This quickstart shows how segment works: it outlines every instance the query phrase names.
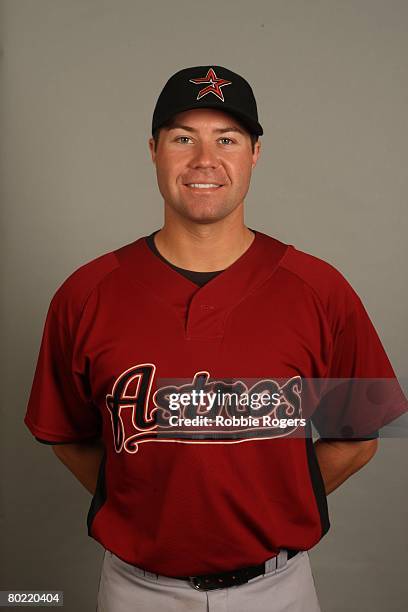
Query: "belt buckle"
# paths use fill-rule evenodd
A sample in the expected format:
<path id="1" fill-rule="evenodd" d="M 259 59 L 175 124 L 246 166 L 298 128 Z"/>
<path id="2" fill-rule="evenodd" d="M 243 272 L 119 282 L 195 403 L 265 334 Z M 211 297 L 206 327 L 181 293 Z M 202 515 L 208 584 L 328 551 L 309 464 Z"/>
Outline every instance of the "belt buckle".
<path id="1" fill-rule="evenodd" d="M 231 587 L 232 586 L 237 586 L 248 582 L 248 578 L 238 572 L 230 572 L 222 574 L 218 574 L 198 576 L 192 576 L 188 578 L 189 582 L 194 589 L 201 591 L 206 591 Z"/>

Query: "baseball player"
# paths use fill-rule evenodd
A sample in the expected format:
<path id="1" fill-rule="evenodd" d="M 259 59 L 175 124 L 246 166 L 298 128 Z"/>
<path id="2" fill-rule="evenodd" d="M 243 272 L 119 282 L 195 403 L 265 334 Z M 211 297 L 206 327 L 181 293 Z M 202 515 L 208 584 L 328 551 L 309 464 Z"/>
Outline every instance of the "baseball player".
<path id="1" fill-rule="evenodd" d="M 335 394 L 333 419 L 323 401 L 307 419 L 301 383 L 307 380 L 395 379 L 395 374 L 360 298 L 340 272 L 324 261 L 244 224 L 244 202 L 260 152 L 261 129 L 253 90 L 244 78 L 222 66 L 197 66 L 178 71 L 165 83 L 154 110 L 149 146 L 164 204 L 164 227 L 94 259 L 73 272 L 55 292 L 49 308 L 24 424 L 38 440 L 52 445 L 57 455 L 93 495 L 87 518 L 88 534 L 105 548 L 98 594 L 98 612 L 119 612 L 165 610 L 251 612 L 316 612 L 320 609 L 307 553 L 330 529 L 326 496 L 371 459 L 375 452 L 380 428 L 406 410 L 405 398 L 381 403 L 381 408 L 361 416 L 348 394 Z M 311 422 L 321 437 L 313 444 Z"/>

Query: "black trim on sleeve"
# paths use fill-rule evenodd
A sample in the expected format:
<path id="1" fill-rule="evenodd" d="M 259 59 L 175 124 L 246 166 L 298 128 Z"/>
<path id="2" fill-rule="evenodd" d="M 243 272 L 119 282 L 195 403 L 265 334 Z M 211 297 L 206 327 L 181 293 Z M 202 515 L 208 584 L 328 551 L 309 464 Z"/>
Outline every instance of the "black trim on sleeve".
<path id="1" fill-rule="evenodd" d="M 337 437 L 339 438 L 332 438 L 323 436 L 319 436 L 322 441 L 326 441 L 330 442 L 332 441 L 337 442 L 335 441 L 342 442 L 364 441 L 367 441 L 379 439 L 380 435 L 378 430 L 377 432 L 373 432 L 373 433 L 364 437 L 355 437 L 343 438 Z"/>
<path id="2" fill-rule="evenodd" d="M 58 445 L 71 444 L 75 444 L 88 443 L 98 439 L 100 437 L 98 436 L 93 436 L 89 438 L 79 440 L 61 441 L 52 441 L 46 440 L 39 438 L 36 436 L 34 436 L 37 441 L 43 444 L 50 445 Z"/>

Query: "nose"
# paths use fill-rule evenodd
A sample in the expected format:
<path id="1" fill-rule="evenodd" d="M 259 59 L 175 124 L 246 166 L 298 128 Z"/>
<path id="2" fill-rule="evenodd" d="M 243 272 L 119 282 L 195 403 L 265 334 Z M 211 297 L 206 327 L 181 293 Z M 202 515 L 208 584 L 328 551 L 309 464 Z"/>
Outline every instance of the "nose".
<path id="1" fill-rule="evenodd" d="M 220 164 L 218 157 L 216 149 L 215 151 L 214 145 L 210 143 L 200 142 L 194 147 L 194 151 L 191 159 L 188 165 L 192 168 L 215 168 Z"/>

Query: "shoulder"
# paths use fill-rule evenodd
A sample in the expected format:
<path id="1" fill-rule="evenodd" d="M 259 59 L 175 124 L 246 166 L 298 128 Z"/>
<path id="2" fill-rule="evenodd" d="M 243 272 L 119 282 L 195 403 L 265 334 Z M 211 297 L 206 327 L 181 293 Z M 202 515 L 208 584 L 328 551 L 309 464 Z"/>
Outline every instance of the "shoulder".
<path id="1" fill-rule="evenodd" d="M 296 276 L 313 291 L 322 304 L 326 312 L 329 319 L 347 318 L 357 308 L 362 306 L 361 300 L 357 293 L 343 273 L 331 263 L 314 255 L 298 249 L 290 244 L 287 252 L 281 263 L 281 267 L 291 274 Z"/>
<path id="2" fill-rule="evenodd" d="M 286 255 L 282 263 L 282 266 L 308 283 L 318 291 L 324 291 L 325 288 L 347 287 L 349 284 L 345 277 L 339 269 L 327 261 L 297 248 L 293 245 L 289 245 Z"/>
<path id="3" fill-rule="evenodd" d="M 119 268 L 119 262 L 114 250 L 98 256 L 75 269 L 58 287 L 53 296 L 50 303 L 50 310 L 58 319 L 69 327 L 80 315 L 87 301 L 96 288 L 111 274 Z"/>

